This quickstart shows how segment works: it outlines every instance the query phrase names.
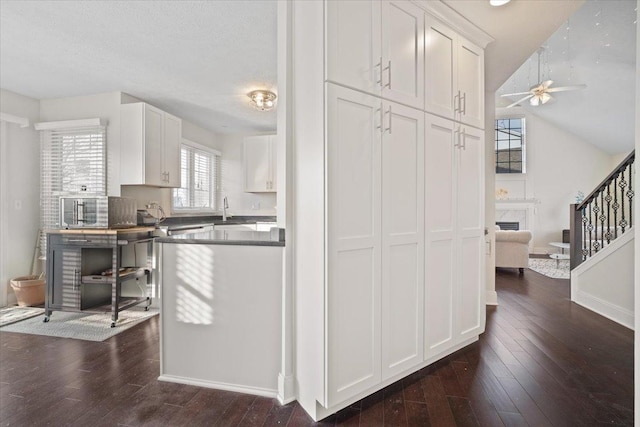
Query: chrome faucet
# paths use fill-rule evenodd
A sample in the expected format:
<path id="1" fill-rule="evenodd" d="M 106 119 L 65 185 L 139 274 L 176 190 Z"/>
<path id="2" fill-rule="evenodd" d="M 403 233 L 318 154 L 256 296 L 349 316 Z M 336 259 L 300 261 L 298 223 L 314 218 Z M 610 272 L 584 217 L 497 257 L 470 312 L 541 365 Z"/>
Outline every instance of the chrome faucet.
<path id="1" fill-rule="evenodd" d="M 227 209 L 229 208 L 228 203 L 227 197 L 225 196 L 223 200 L 223 221 L 227 221 Z"/>

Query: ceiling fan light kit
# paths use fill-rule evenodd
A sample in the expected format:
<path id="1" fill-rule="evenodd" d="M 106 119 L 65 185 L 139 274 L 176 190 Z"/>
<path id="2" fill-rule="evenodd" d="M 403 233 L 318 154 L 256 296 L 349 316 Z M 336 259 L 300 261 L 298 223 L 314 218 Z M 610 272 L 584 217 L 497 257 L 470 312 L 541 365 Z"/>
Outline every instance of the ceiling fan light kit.
<path id="1" fill-rule="evenodd" d="M 497 7 L 500 6 L 504 5 L 510 2 L 510 0 L 490 0 L 489 2 L 491 6 Z"/>
<path id="2" fill-rule="evenodd" d="M 586 88 L 586 84 L 558 87 L 552 88 L 551 86 L 554 82 L 551 80 L 541 81 L 541 75 L 540 71 L 541 67 L 540 60 L 541 56 L 544 51 L 544 47 L 538 48 L 538 84 L 531 87 L 528 91 L 524 92 L 511 93 L 502 95 L 500 97 L 525 96 L 505 108 L 510 108 L 515 106 L 528 99 L 531 106 L 539 106 L 545 104 L 554 99 L 549 93 L 577 90 Z"/>

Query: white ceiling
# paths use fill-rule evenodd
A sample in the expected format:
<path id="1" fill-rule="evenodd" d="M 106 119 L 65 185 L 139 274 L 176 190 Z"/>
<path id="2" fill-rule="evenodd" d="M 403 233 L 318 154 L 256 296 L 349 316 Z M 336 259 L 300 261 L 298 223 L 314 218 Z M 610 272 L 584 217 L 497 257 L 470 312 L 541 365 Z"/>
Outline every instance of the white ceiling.
<path id="1" fill-rule="evenodd" d="M 276 58 L 277 0 L 193 1 L 61 1 L 22 1 L 0 0 L 0 87 L 38 99 L 85 95 L 113 91 L 123 91 L 214 132 L 223 133 L 242 133 L 272 131 L 276 129 L 276 111 L 260 112 L 249 107 L 246 92 L 263 87 L 276 91 Z M 445 3 L 496 39 L 486 50 L 486 90 L 494 91 L 582 4 L 583 0 L 515 0 L 503 7 L 495 8 L 481 0 L 444 0 Z M 530 17 L 545 17 L 533 21 Z"/>
<path id="2" fill-rule="evenodd" d="M 276 127 L 276 111 L 262 112 L 252 109 L 248 104 L 247 92 L 259 88 L 276 89 L 277 4 L 275 0 L 244 1 L 16 1 L 0 0 L 0 87 L 37 99 L 68 97 L 115 91 L 123 91 L 196 124 L 219 133 L 236 133 L 273 131 Z"/>
<path id="3" fill-rule="evenodd" d="M 555 101 L 534 108 L 526 101 L 520 104 L 524 109 L 569 132 L 611 154 L 627 153 L 633 149 L 635 120 L 636 38 L 636 0 L 587 1 L 587 2 L 544 43 L 545 53 L 541 62 L 542 66 L 541 81 L 549 79 L 554 81 L 553 87 L 581 84 L 587 84 L 587 89 L 552 94 Z M 497 95 L 526 91 L 538 82 L 537 69 L 538 60 L 536 52 L 497 90 Z M 496 104 L 505 106 L 521 97 L 501 98 Z"/>

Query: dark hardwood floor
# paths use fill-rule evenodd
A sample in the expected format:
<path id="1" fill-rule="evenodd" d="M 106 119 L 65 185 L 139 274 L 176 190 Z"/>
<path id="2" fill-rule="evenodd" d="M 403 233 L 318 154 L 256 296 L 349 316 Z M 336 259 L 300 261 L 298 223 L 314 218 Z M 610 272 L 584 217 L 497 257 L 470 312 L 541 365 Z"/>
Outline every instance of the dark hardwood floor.
<path id="1" fill-rule="evenodd" d="M 316 425 L 371 426 L 548 426 L 633 425 L 633 332 L 571 303 L 568 280 L 553 280 L 528 270 L 521 277 L 516 270 L 498 269 L 496 280 L 500 306 L 487 309 L 487 330 L 479 341 L 351 406 Z M 281 406 L 272 399 L 156 381 L 159 370 L 158 321 L 156 317 L 104 342 L 91 342 L 0 332 L 0 425 L 105 426 L 125 425 L 214 426 L 306 426 L 315 425 L 296 403 Z"/>

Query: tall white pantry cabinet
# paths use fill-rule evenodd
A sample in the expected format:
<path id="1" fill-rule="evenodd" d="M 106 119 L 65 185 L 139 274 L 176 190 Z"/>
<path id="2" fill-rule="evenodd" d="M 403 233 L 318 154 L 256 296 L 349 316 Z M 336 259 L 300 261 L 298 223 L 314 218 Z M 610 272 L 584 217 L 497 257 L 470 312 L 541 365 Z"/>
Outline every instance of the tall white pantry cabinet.
<path id="1" fill-rule="evenodd" d="M 484 48 L 492 39 L 440 2 L 356 0 L 316 2 L 294 1 L 291 9 L 294 92 L 295 234 L 295 346 L 298 401 L 315 420 L 321 419 L 478 339 L 484 328 L 484 143 L 482 126 L 484 119 Z M 451 114 L 434 110 L 429 103 L 433 87 L 441 88 L 436 100 L 442 106 L 449 95 Z M 431 29 L 436 23 L 452 43 L 430 43 Z M 474 59 L 459 59 L 473 51 Z M 439 62 L 445 72 L 434 73 Z"/>

